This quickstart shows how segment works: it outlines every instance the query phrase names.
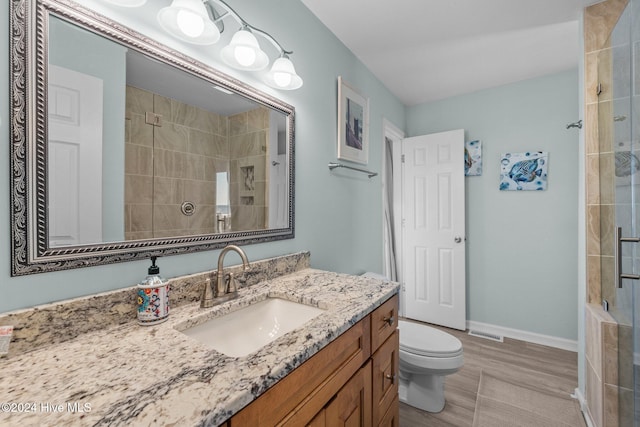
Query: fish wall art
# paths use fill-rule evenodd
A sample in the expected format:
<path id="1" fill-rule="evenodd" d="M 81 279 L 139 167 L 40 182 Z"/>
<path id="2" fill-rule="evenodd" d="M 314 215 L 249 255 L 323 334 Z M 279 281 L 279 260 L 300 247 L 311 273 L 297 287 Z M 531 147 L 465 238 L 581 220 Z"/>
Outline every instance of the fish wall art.
<path id="1" fill-rule="evenodd" d="M 465 142 L 464 156 L 465 166 L 465 176 L 478 176 L 482 175 L 482 167 L 481 144 L 481 140 L 475 140 L 471 141 Z"/>
<path id="2" fill-rule="evenodd" d="M 506 153 L 501 156 L 500 191 L 508 191 L 547 190 L 548 152 L 532 151 L 521 153 Z"/>

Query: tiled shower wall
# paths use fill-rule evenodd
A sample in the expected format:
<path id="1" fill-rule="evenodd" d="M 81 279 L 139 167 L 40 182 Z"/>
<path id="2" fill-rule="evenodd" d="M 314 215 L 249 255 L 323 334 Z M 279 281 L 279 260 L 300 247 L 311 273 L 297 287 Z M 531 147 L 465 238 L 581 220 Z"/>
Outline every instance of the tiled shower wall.
<path id="1" fill-rule="evenodd" d="M 230 172 L 230 167 L 239 164 L 252 174 L 244 180 L 252 185 L 252 189 L 243 192 L 238 184 L 240 178 L 236 172 L 230 178 L 231 219 L 227 231 L 258 229 L 264 228 L 266 205 L 266 161 L 268 142 L 269 114 L 267 109 L 262 107 L 227 118 L 138 88 L 127 86 L 125 176 L 125 236 L 126 240 L 213 233 L 217 231 L 216 216 L 216 172 Z M 145 119 L 147 112 L 161 115 L 161 125 L 148 124 Z M 192 215 L 185 215 L 180 208 L 184 202 L 192 202 L 196 209 Z M 245 209 L 238 206 L 243 200 L 250 206 Z"/>
<path id="2" fill-rule="evenodd" d="M 231 172 L 231 187 L 230 195 L 232 223 L 235 230 L 252 230 L 268 228 L 268 208 L 267 161 L 269 157 L 269 141 L 270 111 L 265 108 L 259 108 L 229 117 L 229 129 Z"/>
<path id="3" fill-rule="evenodd" d="M 585 141 L 586 155 L 587 291 L 585 332 L 586 336 L 586 397 L 589 415 L 596 427 L 611 427 L 621 425 L 618 415 L 618 392 L 623 390 L 618 388 L 618 336 L 619 332 L 616 322 L 600 305 L 604 297 L 613 299 L 613 295 L 602 295 L 602 280 L 613 280 L 613 258 L 615 215 L 614 158 L 611 139 L 606 136 L 611 133 L 612 113 L 611 103 L 613 96 L 611 92 L 611 48 L 608 44 L 609 36 L 629 0 L 606 0 L 585 9 L 584 22 L 585 66 Z M 598 83 L 602 83 L 601 91 L 598 96 Z"/>

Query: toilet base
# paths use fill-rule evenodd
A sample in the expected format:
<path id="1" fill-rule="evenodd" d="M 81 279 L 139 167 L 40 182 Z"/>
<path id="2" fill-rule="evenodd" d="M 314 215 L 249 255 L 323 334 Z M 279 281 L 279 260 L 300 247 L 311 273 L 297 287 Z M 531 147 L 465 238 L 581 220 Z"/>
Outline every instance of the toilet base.
<path id="1" fill-rule="evenodd" d="M 441 375 L 410 375 L 404 380 L 401 372 L 399 387 L 399 400 L 411 406 L 428 412 L 435 413 L 441 412 L 444 408 L 445 404 L 444 385 L 445 377 Z"/>

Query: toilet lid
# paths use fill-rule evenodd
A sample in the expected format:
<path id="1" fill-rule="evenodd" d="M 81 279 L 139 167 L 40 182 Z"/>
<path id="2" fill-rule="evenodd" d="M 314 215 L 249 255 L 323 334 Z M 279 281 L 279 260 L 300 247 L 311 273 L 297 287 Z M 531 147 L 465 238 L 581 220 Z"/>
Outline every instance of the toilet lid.
<path id="1" fill-rule="evenodd" d="M 399 321 L 400 339 L 400 349 L 407 352 L 414 354 L 432 357 L 451 357 L 462 353 L 462 344 L 460 340 L 453 336 L 441 330 L 417 323 L 403 321 Z"/>

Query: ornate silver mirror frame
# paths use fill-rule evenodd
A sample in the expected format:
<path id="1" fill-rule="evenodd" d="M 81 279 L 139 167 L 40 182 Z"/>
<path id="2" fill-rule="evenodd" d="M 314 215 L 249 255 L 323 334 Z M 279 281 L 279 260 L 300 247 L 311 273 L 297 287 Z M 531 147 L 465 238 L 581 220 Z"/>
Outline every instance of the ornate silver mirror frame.
<path id="1" fill-rule="evenodd" d="M 194 59 L 180 53 L 69 0 L 10 0 L 10 88 L 11 112 L 10 183 L 12 276 L 16 276 L 142 259 L 154 255 L 165 256 L 219 248 L 229 244 L 249 244 L 294 238 L 294 107 L 222 73 Z M 287 118 L 288 142 L 288 228 L 244 231 L 171 238 L 163 238 L 50 248 L 48 242 L 47 191 L 47 59 L 49 15 L 54 15 L 142 53 L 154 59 L 171 65 L 218 86 L 224 87 L 253 101 L 284 114 Z"/>

